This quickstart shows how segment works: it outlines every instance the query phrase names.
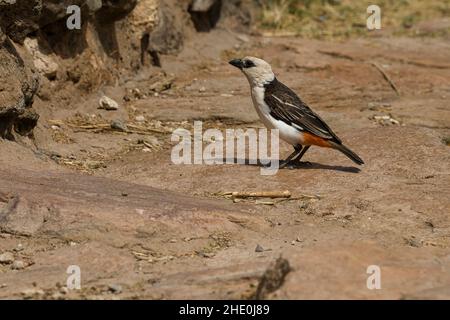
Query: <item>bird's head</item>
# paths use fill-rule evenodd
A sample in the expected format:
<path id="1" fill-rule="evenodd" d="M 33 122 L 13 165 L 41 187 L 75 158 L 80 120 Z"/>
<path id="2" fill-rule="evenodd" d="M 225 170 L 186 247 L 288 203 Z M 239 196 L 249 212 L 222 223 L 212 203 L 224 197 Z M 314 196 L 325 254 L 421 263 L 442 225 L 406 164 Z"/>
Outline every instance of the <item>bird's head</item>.
<path id="1" fill-rule="evenodd" d="M 250 85 L 255 86 L 262 86 L 274 80 L 275 76 L 269 63 L 261 59 L 253 57 L 246 57 L 242 59 L 234 59 L 228 62 L 232 65 L 238 68 L 242 71 L 249 81 Z"/>

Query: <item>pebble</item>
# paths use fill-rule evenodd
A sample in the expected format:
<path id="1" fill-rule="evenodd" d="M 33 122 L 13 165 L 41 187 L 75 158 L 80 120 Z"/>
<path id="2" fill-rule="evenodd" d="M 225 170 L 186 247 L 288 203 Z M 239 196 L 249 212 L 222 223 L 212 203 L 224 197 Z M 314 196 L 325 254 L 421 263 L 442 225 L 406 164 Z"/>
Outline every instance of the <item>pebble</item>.
<path id="1" fill-rule="evenodd" d="M 63 294 L 59 292 L 55 292 L 57 293 L 52 294 L 51 298 L 54 300 L 60 300 L 64 299 L 63 296 Z"/>
<path id="2" fill-rule="evenodd" d="M 241 34 L 237 36 L 237 38 L 238 40 L 246 43 L 250 41 L 250 39 L 247 35 L 243 34 Z"/>
<path id="3" fill-rule="evenodd" d="M 146 147 L 142 149 L 142 151 L 147 153 L 153 151 L 149 148 Z"/>
<path id="4" fill-rule="evenodd" d="M 9 252 L 6 252 L 0 255 L 0 264 L 9 264 L 14 262 L 14 256 L 13 254 Z"/>
<path id="5" fill-rule="evenodd" d="M 127 132 L 128 130 L 128 129 L 126 125 L 123 121 L 119 120 L 113 120 L 110 125 L 112 129 L 117 130 L 123 132 Z"/>
<path id="6" fill-rule="evenodd" d="M 24 262 L 20 260 L 15 260 L 17 261 L 14 261 L 11 267 L 14 270 L 21 270 L 25 268 L 25 264 Z"/>
<path id="7" fill-rule="evenodd" d="M 122 291 L 122 286 L 117 284 L 111 284 L 113 285 L 109 285 L 108 290 L 109 288 L 109 291 L 116 294 L 120 294 Z"/>
<path id="8" fill-rule="evenodd" d="M 69 293 L 69 289 L 67 287 L 63 286 L 64 287 L 61 287 L 59 291 L 60 291 L 61 294 L 65 294 L 64 295 Z"/>
<path id="9" fill-rule="evenodd" d="M 137 122 L 144 122 L 145 121 L 145 117 L 142 115 L 138 115 L 140 116 L 136 116 L 135 119 Z"/>
<path id="10" fill-rule="evenodd" d="M 39 289 L 27 289 L 21 292 L 22 296 L 26 299 L 30 299 L 36 297 L 36 296 L 40 296 L 45 294 L 43 290 Z"/>
<path id="11" fill-rule="evenodd" d="M 14 251 L 19 252 L 24 250 L 24 248 L 22 244 L 20 242 L 15 249 L 14 250 Z"/>
<path id="12" fill-rule="evenodd" d="M 204 87 L 200 87 L 199 92 L 206 92 L 206 88 Z"/>
<path id="13" fill-rule="evenodd" d="M 260 245 L 258 243 L 255 249 L 255 252 L 264 252 L 264 248 Z"/>
<path id="14" fill-rule="evenodd" d="M 99 101 L 99 109 L 104 109 L 109 111 L 118 110 L 119 108 L 119 106 L 117 102 L 110 98 L 106 96 L 102 96 Z"/>

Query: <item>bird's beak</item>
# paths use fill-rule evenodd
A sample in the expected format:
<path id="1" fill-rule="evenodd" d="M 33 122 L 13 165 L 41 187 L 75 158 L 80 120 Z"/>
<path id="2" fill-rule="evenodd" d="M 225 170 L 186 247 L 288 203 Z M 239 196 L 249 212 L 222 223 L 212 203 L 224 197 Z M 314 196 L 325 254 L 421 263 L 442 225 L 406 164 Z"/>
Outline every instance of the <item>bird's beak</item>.
<path id="1" fill-rule="evenodd" d="M 243 61 L 240 59 L 234 59 L 230 61 L 229 60 L 229 64 L 233 65 L 233 66 L 238 68 L 242 70 L 243 68 Z"/>

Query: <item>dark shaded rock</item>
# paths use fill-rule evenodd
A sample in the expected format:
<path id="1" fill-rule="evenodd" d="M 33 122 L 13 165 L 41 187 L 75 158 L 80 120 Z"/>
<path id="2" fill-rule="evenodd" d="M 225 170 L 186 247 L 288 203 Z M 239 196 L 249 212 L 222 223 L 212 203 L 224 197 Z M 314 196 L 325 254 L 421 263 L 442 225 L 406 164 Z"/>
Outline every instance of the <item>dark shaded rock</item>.
<path id="1" fill-rule="evenodd" d="M 219 20 L 221 16 L 222 2 L 221 0 L 193 0 L 189 6 L 188 11 L 190 14 L 196 30 L 200 32 L 207 32 L 214 28 Z"/>
<path id="2" fill-rule="evenodd" d="M 4 35 L 0 28 L 0 125 L 0 138 L 14 139 L 14 132 L 21 134 L 28 135 L 37 123 L 38 115 L 30 109 L 33 103 L 34 97 L 39 88 L 40 78 L 38 74 L 31 68 L 27 64 L 22 58 L 11 41 Z"/>
<path id="3" fill-rule="evenodd" d="M 136 0 L 102 0 L 102 8 L 97 11 L 96 16 L 100 23 L 110 23 L 125 18 L 135 7 L 138 1 Z"/>
<path id="4" fill-rule="evenodd" d="M 28 136 L 32 134 L 33 130 L 36 126 L 39 119 L 39 115 L 32 109 L 27 109 L 24 113 L 19 115 L 16 119 L 14 123 L 14 131 L 23 136 Z"/>
<path id="5" fill-rule="evenodd" d="M 18 1 L 12 2 L 0 1 L 0 26 L 10 38 L 17 42 L 21 42 L 25 39 L 26 35 L 37 30 L 39 27 L 39 20 L 41 16 L 43 5 L 42 0 L 31 0 L 27 1 Z"/>
<path id="6" fill-rule="evenodd" d="M 280 288 L 283 284 L 286 276 L 291 270 L 290 266 L 289 261 L 281 257 L 280 257 L 269 266 L 262 276 L 259 282 L 254 298 L 257 300 L 265 299 L 266 295 L 275 291 Z"/>
<path id="7" fill-rule="evenodd" d="M 159 53 L 164 54 L 170 54 L 177 53 L 181 48 L 183 44 L 183 40 L 181 32 L 175 24 L 175 20 L 174 16 L 170 14 L 169 7 L 161 6 L 159 10 L 159 23 L 156 27 L 150 34 L 149 41 L 149 45 L 150 49 Z"/>
<path id="8" fill-rule="evenodd" d="M 188 11 L 196 30 L 200 32 L 207 32 L 214 28 L 219 23 L 238 32 L 248 32 L 250 25 L 251 27 L 252 17 L 251 11 L 255 12 L 254 3 L 248 0 L 228 0 L 224 1 L 220 0 L 192 0 L 189 6 Z"/>
<path id="9" fill-rule="evenodd" d="M 126 125 L 123 121 L 119 120 L 113 120 L 110 125 L 112 129 L 122 132 L 127 132 L 128 130 L 127 126 Z"/>

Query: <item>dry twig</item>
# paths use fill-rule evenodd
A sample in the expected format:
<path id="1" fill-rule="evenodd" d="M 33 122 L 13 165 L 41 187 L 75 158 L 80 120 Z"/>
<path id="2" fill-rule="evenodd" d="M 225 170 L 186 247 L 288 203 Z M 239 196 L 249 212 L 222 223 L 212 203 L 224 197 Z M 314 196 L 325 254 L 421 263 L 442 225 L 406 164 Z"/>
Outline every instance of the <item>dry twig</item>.
<path id="1" fill-rule="evenodd" d="M 400 93 L 397 87 L 392 80 L 388 75 L 377 63 L 373 62 L 370 63 L 381 73 L 384 78 L 390 85 L 395 92 L 400 96 Z"/>

